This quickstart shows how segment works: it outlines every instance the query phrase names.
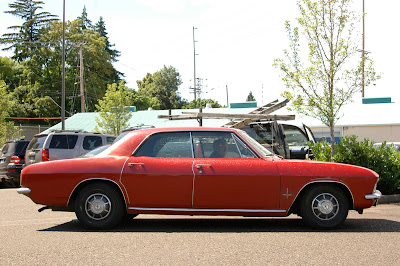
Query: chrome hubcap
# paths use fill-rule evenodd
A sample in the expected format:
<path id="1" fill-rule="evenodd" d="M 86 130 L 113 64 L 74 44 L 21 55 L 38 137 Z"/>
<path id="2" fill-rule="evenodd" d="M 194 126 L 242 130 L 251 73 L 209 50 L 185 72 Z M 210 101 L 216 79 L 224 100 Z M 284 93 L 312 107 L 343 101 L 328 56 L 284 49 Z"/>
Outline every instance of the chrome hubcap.
<path id="1" fill-rule="evenodd" d="M 332 195 L 328 193 L 323 193 L 314 198 L 314 199 L 312 203 L 312 208 L 314 215 L 318 218 L 322 220 L 329 220 L 335 217 L 337 214 L 339 210 L 339 204 L 336 198 Z"/>
<path id="2" fill-rule="evenodd" d="M 105 195 L 100 193 L 95 193 L 97 194 L 90 195 L 86 201 L 85 206 L 85 210 L 87 215 L 91 218 L 95 220 L 100 220 L 105 218 L 110 214 L 111 208 L 111 202 L 109 198 Z"/>

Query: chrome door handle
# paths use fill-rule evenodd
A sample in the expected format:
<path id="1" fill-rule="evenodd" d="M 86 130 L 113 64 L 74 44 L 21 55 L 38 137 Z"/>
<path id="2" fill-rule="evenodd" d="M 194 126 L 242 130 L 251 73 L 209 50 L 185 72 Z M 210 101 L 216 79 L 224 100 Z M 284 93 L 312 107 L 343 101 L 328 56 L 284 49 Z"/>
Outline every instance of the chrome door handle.
<path id="1" fill-rule="evenodd" d="M 207 164 L 198 164 L 197 163 L 196 168 L 199 169 L 203 167 L 210 167 L 213 165 Z"/>
<path id="2" fill-rule="evenodd" d="M 128 163 L 128 166 L 131 167 L 136 166 L 134 165 L 139 165 L 143 166 L 145 164 L 143 163 Z"/>

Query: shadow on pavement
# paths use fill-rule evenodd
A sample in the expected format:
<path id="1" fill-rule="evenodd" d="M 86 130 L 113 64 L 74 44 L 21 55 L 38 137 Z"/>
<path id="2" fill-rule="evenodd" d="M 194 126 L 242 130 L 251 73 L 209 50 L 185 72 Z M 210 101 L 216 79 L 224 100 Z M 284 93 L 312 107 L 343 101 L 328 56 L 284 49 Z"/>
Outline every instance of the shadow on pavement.
<path id="1" fill-rule="evenodd" d="M 45 229 L 39 231 L 74 232 L 147 232 L 173 233 L 202 232 L 207 233 L 211 232 L 216 233 L 241 233 L 264 232 L 324 232 L 328 233 L 345 232 L 400 232 L 400 222 L 382 219 L 347 219 L 344 224 L 340 228 L 332 230 L 313 230 L 307 227 L 300 218 L 282 218 L 268 219 L 256 218 L 250 219 L 246 218 L 240 219 L 220 218 L 216 219 L 210 218 L 203 218 L 199 219 L 193 218 L 182 219 L 178 218 L 172 219 L 146 219 L 144 215 L 128 221 L 116 228 L 111 230 L 98 231 L 94 230 L 87 230 L 82 227 L 76 219 L 69 222 Z"/>

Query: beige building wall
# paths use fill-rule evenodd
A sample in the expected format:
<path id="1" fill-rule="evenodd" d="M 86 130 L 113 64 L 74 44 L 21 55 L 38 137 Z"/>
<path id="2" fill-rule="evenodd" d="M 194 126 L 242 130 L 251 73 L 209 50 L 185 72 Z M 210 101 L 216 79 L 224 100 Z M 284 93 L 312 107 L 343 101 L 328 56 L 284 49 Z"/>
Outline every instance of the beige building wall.
<path id="1" fill-rule="evenodd" d="M 353 126 L 343 127 L 343 136 L 354 135 L 358 135 L 358 141 L 362 141 L 365 137 L 372 141 L 377 142 L 381 142 L 385 141 L 390 142 L 400 142 L 400 125 L 388 125 L 386 126 Z"/>
<path id="2" fill-rule="evenodd" d="M 334 132 L 334 137 L 343 137 L 351 135 L 355 135 L 358 136 L 358 141 L 361 141 L 367 138 L 372 141 L 377 142 L 381 142 L 385 141 L 390 142 L 400 142 L 400 125 L 377 125 L 375 126 L 355 126 L 335 127 Z M 311 127 L 315 137 L 317 138 L 326 137 L 330 137 L 330 132 L 328 127 L 324 127 L 318 126 L 320 127 Z"/>

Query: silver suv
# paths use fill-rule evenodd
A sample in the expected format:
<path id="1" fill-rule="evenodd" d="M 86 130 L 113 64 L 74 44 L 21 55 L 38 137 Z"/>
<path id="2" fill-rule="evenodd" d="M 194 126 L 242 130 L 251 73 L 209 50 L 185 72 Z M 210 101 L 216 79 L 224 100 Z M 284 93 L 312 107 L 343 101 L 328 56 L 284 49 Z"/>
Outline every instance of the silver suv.
<path id="1" fill-rule="evenodd" d="M 31 140 L 26 151 L 25 160 L 25 166 L 39 162 L 64 159 L 75 158 L 80 156 L 100 146 L 113 143 L 116 137 L 115 136 L 95 133 L 76 131 L 55 131 L 48 134 L 38 134 Z"/>

